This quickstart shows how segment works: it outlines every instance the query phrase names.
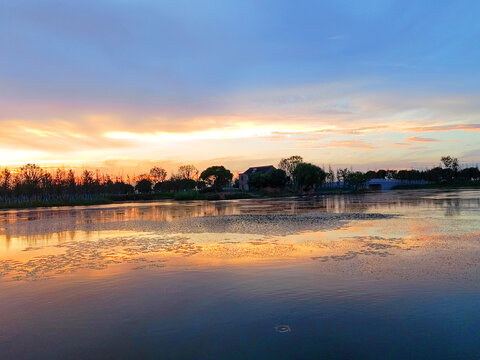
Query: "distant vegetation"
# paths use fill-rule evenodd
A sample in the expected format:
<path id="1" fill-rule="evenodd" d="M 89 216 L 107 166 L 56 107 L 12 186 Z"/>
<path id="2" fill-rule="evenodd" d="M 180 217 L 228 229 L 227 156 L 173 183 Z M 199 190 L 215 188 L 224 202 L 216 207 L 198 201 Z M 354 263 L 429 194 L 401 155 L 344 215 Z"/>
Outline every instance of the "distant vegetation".
<path id="1" fill-rule="evenodd" d="M 86 170 L 77 176 L 73 170 L 59 169 L 48 171 L 34 164 L 28 164 L 16 170 L 3 169 L 0 173 L 0 207 L 54 206 L 67 205 L 81 205 L 107 203 L 114 201 L 151 200 L 167 198 L 181 200 L 203 199 L 208 200 L 240 198 L 263 194 L 296 194 L 300 192 L 331 192 L 333 188 L 337 191 L 358 191 L 364 188 L 366 183 L 372 179 L 393 179 L 409 181 L 424 180 L 429 185 L 406 185 L 412 187 L 480 186 L 480 172 L 478 167 L 461 167 L 457 159 L 449 156 L 441 157 L 441 166 L 425 170 L 380 170 L 361 172 L 348 169 L 338 169 L 334 172 L 331 167 L 327 169 L 305 162 L 299 155 L 281 159 L 277 169 L 267 173 L 256 173 L 249 177 L 248 184 L 253 193 L 247 194 L 238 190 L 238 179 L 234 180 L 232 172 L 222 166 L 212 166 L 201 172 L 193 165 L 184 165 L 168 178 L 166 170 L 160 167 L 153 167 L 149 173 L 139 175 L 133 179 L 112 176 Z"/>
<path id="2" fill-rule="evenodd" d="M 330 166 L 326 169 L 303 161 L 302 157 L 298 156 L 281 159 L 278 165 L 279 169 L 268 174 L 255 174 L 249 178 L 249 185 L 251 189 L 289 189 L 295 191 L 311 192 L 320 191 L 327 192 L 333 188 L 345 191 L 358 191 L 364 189 L 368 181 L 374 179 L 393 179 L 407 182 L 423 181 L 429 183 L 422 185 L 407 185 L 404 187 L 444 187 L 467 186 L 480 186 L 480 170 L 476 167 L 468 167 L 460 168 L 458 159 L 448 156 L 442 157 L 440 166 L 424 170 L 407 169 L 403 170 L 372 170 L 364 172 L 356 171 L 346 168 L 334 171 Z"/>

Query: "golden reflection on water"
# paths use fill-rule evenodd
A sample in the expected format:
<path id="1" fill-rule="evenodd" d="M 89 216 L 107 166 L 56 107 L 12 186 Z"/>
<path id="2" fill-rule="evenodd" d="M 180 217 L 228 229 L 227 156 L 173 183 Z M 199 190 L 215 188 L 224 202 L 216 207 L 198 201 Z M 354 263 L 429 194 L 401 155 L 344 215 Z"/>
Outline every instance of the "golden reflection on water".
<path id="1" fill-rule="evenodd" d="M 178 267 L 202 267 L 264 264 L 271 262 L 313 262 L 332 271 L 347 271 L 354 262 L 357 273 L 359 265 L 371 273 L 377 273 L 396 266 L 421 254 L 431 266 L 435 262 L 436 269 L 452 264 L 453 259 L 468 253 L 473 262 L 480 250 L 478 243 L 471 240 L 480 239 L 480 233 L 454 238 L 442 235 L 420 235 L 404 237 L 388 237 L 376 235 L 364 235 L 366 227 L 373 231 L 381 220 L 366 222 L 356 222 L 345 228 L 321 232 L 307 232 L 285 236 L 270 236 L 247 234 L 202 233 L 198 234 L 162 234 L 113 231 L 92 233 L 76 232 L 63 237 L 58 237 L 55 245 L 18 248 L 0 257 L 0 272 L 5 280 L 37 280 L 80 272 L 87 277 L 107 276 L 133 270 L 158 270 L 165 266 Z M 425 249 L 432 254 L 440 252 L 440 256 L 425 256 Z M 447 250 L 450 262 L 439 261 L 445 256 Z M 416 268 L 423 267 L 423 264 L 413 263 Z M 456 265 L 457 271 L 462 262 Z"/>
<path id="2" fill-rule="evenodd" d="M 327 197 L 310 201 L 278 200 L 215 202 L 159 203 L 142 205 L 106 206 L 98 209 L 82 208 L 12 211 L 0 213 L 0 281 L 21 280 L 34 280 L 65 276 L 99 277 L 135 270 L 161 271 L 165 266 L 171 268 L 257 265 L 275 262 L 301 262 L 318 270 L 352 274 L 365 274 L 376 277 L 390 275 L 406 277 L 438 273 L 470 277 L 477 276 L 478 261 L 480 253 L 480 231 L 474 231 L 480 205 L 477 198 L 451 199 L 442 196 L 431 199 L 413 198 L 389 198 L 379 201 L 374 198 L 354 197 Z M 215 216 L 221 223 L 224 216 L 248 214 L 301 214 L 319 211 L 337 213 L 350 211 L 400 213 L 401 217 L 342 221 L 327 220 L 331 222 L 322 231 L 315 231 L 298 229 L 284 234 L 264 233 L 261 226 L 250 232 L 195 231 L 195 222 L 189 232 L 155 231 L 142 230 L 142 226 L 176 221 L 177 219 Z M 452 206 L 456 208 L 455 212 L 444 211 Z M 130 224 L 136 224 L 135 230 L 129 230 Z"/>

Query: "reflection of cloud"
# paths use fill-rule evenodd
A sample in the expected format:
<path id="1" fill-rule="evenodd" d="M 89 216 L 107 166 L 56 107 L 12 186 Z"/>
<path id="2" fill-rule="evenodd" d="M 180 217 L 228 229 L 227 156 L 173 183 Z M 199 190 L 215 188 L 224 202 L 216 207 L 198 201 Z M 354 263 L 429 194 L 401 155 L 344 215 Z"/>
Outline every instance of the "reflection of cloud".
<path id="1" fill-rule="evenodd" d="M 439 140 L 431 138 L 417 137 L 413 137 L 413 136 L 405 139 L 405 141 L 412 142 L 425 143 L 438 142 Z"/>

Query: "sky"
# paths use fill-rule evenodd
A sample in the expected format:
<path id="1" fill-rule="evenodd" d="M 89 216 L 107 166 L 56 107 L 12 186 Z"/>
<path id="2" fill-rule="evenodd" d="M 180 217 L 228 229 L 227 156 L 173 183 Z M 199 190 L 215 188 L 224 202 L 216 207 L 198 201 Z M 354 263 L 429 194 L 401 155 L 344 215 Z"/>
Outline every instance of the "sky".
<path id="1" fill-rule="evenodd" d="M 0 166 L 16 166 L 30 162 L 46 166 L 101 168 L 113 172 L 141 172 L 156 164 L 172 172 L 179 164 L 194 164 L 201 169 L 211 165 L 225 165 L 233 171 L 242 171 L 251 166 L 275 164 L 283 157 L 300 154 L 307 161 L 320 165 L 358 169 L 427 167 L 438 164 L 442 155 L 457 156 L 463 164 L 480 163 L 480 1 L 345 1 L 312 1 L 244 0 L 240 1 L 52 0 L 2 0 L 0 4 Z"/>

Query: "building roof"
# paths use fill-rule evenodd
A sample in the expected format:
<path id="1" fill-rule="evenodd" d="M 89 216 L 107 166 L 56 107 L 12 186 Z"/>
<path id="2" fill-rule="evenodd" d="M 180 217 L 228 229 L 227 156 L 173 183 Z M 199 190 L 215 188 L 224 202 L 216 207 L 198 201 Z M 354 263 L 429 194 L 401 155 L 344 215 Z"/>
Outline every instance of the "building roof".
<path id="1" fill-rule="evenodd" d="M 254 167 L 251 167 L 246 171 L 242 174 L 244 174 L 249 176 L 255 173 L 262 173 L 267 174 L 277 169 L 274 166 L 270 165 L 266 166 Z"/>

